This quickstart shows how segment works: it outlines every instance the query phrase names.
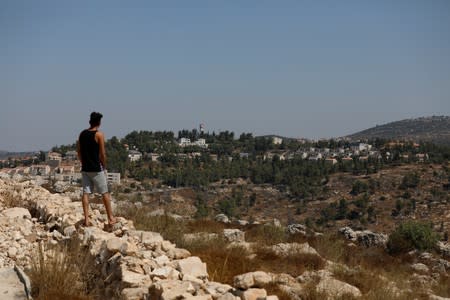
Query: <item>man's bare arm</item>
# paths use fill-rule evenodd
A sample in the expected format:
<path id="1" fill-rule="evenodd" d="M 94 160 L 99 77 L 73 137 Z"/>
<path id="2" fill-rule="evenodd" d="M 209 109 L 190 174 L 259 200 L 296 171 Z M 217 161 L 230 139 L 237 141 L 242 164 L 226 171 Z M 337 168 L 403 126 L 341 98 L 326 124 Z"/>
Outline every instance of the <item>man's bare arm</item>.
<path id="1" fill-rule="evenodd" d="M 100 161 L 104 169 L 106 170 L 106 155 L 105 144 L 104 135 L 102 132 L 98 131 L 97 130 L 96 137 L 97 142 L 99 145 L 99 155 Z"/>

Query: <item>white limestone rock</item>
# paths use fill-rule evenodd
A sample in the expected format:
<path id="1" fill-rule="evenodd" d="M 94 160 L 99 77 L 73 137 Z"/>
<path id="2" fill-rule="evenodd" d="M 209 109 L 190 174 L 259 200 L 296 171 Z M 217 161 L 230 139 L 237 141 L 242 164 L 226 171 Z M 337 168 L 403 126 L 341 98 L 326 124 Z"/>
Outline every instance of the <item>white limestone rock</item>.
<path id="1" fill-rule="evenodd" d="M 121 295 L 122 298 L 120 299 L 127 300 L 138 300 L 145 299 L 145 297 L 148 293 L 148 288 L 144 287 L 140 287 L 138 288 L 126 288 L 122 290 Z"/>
<path id="2" fill-rule="evenodd" d="M 175 260 L 179 259 L 183 259 L 188 257 L 192 255 L 191 254 L 188 250 L 181 248 L 172 248 L 174 249 L 169 249 L 167 252 L 167 256 L 171 259 Z"/>
<path id="3" fill-rule="evenodd" d="M 233 293 L 228 292 L 218 297 L 217 300 L 241 300 L 241 298 L 232 294 Z"/>
<path id="4" fill-rule="evenodd" d="M 188 295 L 192 295 L 196 290 L 191 283 L 187 281 L 171 280 L 162 280 L 164 281 L 155 282 L 150 288 L 150 299 L 172 300 L 181 299 Z"/>
<path id="5" fill-rule="evenodd" d="M 223 223 L 230 223 L 230 221 L 228 217 L 224 214 L 219 214 L 215 216 L 215 221 Z"/>
<path id="6" fill-rule="evenodd" d="M 20 207 L 12 207 L 14 208 L 9 208 L 2 211 L 1 214 L 7 218 L 12 219 L 17 219 L 15 218 L 21 219 L 26 218 L 31 220 L 31 215 L 28 209 Z"/>
<path id="7" fill-rule="evenodd" d="M 206 264 L 201 261 L 199 257 L 193 256 L 194 257 L 189 257 L 181 260 L 177 260 L 176 262 L 176 266 L 177 270 L 181 272 L 182 274 L 186 274 L 200 279 L 206 279 L 208 276 L 206 265 Z"/>
<path id="8" fill-rule="evenodd" d="M 429 271 L 429 270 L 428 266 L 422 263 L 414 263 L 416 264 L 412 264 L 411 267 L 414 271 L 422 273 L 428 273 Z"/>
<path id="9" fill-rule="evenodd" d="M 229 242 L 245 242 L 245 232 L 242 231 L 238 229 L 224 229 L 223 231 L 223 235 L 225 239 Z"/>
<path id="10" fill-rule="evenodd" d="M 276 254 L 280 256 L 287 256 L 291 254 L 308 254 L 320 256 L 318 252 L 312 247 L 307 243 L 280 243 L 271 247 L 272 251 Z"/>
<path id="11" fill-rule="evenodd" d="M 180 276 L 180 272 L 169 266 L 165 266 L 160 268 L 155 269 L 150 273 L 150 277 L 153 279 L 155 277 L 157 277 L 161 279 L 178 280 Z"/>
<path id="12" fill-rule="evenodd" d="M 349 284 L 333 278 L 331 277 L 325 277 L 317 284 L 316 289 L 319 293 L 325 293 L 333 298 L 337 298 L 341 297 L 346 294 L 350 295 L 354 297 L 361 297 L 362 295 L 361 291 L 356 287 Z"/>
<path id="13" fill-rule="evenodd" d="M 267 295 L 267 291 L 265 289 L 251 288 L 250 289 L 243 291 L 237 291 L 237 295 L 240 296 L 241 300 L 256 300 L 265 299 Z"/>
<path id="14" fill-rule="evenodd" d="M 145 274 L 141 274 L 134 272 L 126 270 L 122 270 L 121 275 L 121 279 L 123 284 L 127 287 L 138 287 L 146 285 L 150 285 L 152 281 L 151 280 L 150 276 Z"/>

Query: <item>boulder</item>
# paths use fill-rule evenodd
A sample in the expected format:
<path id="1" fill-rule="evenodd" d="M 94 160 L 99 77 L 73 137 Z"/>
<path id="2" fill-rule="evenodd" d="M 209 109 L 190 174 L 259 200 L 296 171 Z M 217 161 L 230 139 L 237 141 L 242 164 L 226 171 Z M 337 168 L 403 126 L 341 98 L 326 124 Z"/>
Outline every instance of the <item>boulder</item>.
<path id="1" fill-rule="evenodd" d="M 357 242 L 367 247 L 377 246 L 381 246 L 385 247 L 389 237 L 385 234 L 379 234 L 368 230 L 360 231 L 355 231 L 349 227 L 344 227 L 339 229 L 339 232 L 343 234 L 346 238 L 354 242 Z"/>
<path id="2" fill-rule="evenodd" d="M 186 243 L 194 243 L 198 241 L 205 241 L 214 240 L 218 238 L 218 234 L 216 233 L 200 232 L 196 232 L 198 233 L 194 233 L 184 234 L 183 237 L 183 241 Z"/>
<path id="3" fill-rule="evenodd" d="M 299 224 L 291 224 L 287 226 L 287 232 L 292 235 L 297 234 L 301 234 L 306 235 L 306 231 L 307 229 L 305 225 Z"/>
<path id="4" fill-rule="evenodd" d="M 439 252 L 445 257 L 450 258 L 450 243 L 446 242 L 439 241 L 436 245 L 438 249 Z"/>
<path id="5" fill-rule="evenodd" d="M 9 208 L 2 211 L 1 214 L 7 218 L 11 219 L 15 219 L 17 218 L 22 219 L 24 218 L 31 219 L 31 215 L 28 209 L 20 207 L 12 207 L 14 208 Z"/>
<path id="6" fill-rule="evenodd" d="M 223 223 L 230 223 L 230 221 L 228 217 L 224 214 L 219 214 L 215 216 L 215 221 Z"/>
<path id="7" fill-rule="evenodd" d="M 140 300 L 145 298 L 145 297 L 148 293 L 148 288 L 144 287 L 139 287 L 141 288 L 126 288 L 122 290 L 121 295 L 122 298 L 120 299 L 127 300 Z"/>
<path id="8" fill-rule="evenodd" d="M 364 230 L 364 231 L 355 232 L 357 233 L 357 241 L 361 244 L 367 247 L 377 246 L 381 246 L 385 247 L 387 243 L 388 239 L 388 235 L 384 234 L 379 234 L 368 230 Z"/>
<path id="9" fill-rule="evenodd" d="M 122 270 L 121 274 L 121 278 L 122 282 L 125 287 L 140 287 L 146 285 L 150 285 L 152 281 L 151 280 L 149 275 L 136 273 L 125 269 L 126 270 Z"/>
<path id="10" fill-rule="evenodd" d="M 175 261 L 175 263 L 177 270 L 181 272 L 182 274 L 186 274 L 200 279 L 205 279 L 209 276 L 208 275 L 206 267 L 206 264 L 201 261 L 199 257 L 198 257 L 192 256 L 194 257 L 189 257 L 184 259 Z"/>
<path id="11" fill-rule="evenodd" d="M 128 243 L 120 238 L 116 237 L 110 238 L 112 239 L 107 240 L 106 245 L 108 251 L 113 254 L 117 252 L 126 253 L 126 251 L 128 247 Z"/>
<path id="12" fill-rule="evenodd" d="M 239 275 L 238 275 L 234 277 L 233 282 L 234 280 L 234 286 L 237 288 L 245 290 L 253 286 L 254 286 L 254 284 L 253 273 L 247 273 Z"/>
<path id="13" fill-rule="evenodd" d="M 226 293 L 218 297 L 217 300 L 241 300 L 241 298 L 236 296 L 229 292 Z"/>
<path id="14" fill-rule="evenodd" d="M 248 289 L 252 287 L 263 287 L 273 281 L 273 276 L 268 274 L 268 273 L 261 271 L 257 271 L 255 272 L 251 272 L 239 275 L 234 277 L 233 282 L 234 280 L 234 285 L 236 288 L 243 289 L 243 290 Z"/>
<path id="15" fill-rule="evenodd" d="M 243 291 L 237 291 L 237 295 L 240 296 L 241 300 L 260 300 L 265 299 L 267 295 L 267 291 L 264 289 L 250 288 L 250 289 Z"/>
<path id="16" fill-rule="evenodd" d="M 155 283 L 149 288 L 150 299 L 172 300 L 181 299 L 189 295 L 192 296 L 196 290 L 191 283 L 187 281 L 171 280 L 164 280 Z"/>
<path id="17" fill-rule="evenodd" d="M 430 272 L 429 271 L 429 270 L 428 266 L 422 263 L 414 263 L 416 264 L 412 264 L 411 267 L 415 272 L 426 273 Z"/>
<path id="18" fill-rule="evenodd" d="M 169 266 L 165 266 L 163 267 L 154 269 L 150 274 L 151 278 L 157 277 L 161 279 L 178 280 L 180 276 L 180 273 L 176 270 L 173 268 Z"/>
<path id="19" fill-rule="evenodd" d="M 56 181 L 53 185 L 53 190 L 57 193 L 63 193 L 67 191 L 71 186 L 69 182 L 63 181 Z"/>
<path id="20" fill-rule="evenodd" d="M 348 295 L 354 297 L 361 297 L 362 295 L 361 291 L 356 287 L 349 284 L 333 278 L 331 277 L 325 277 L 317 284 L 316 289 L 319 293 L 324 293 L 332 297 L 331 299 L 342 297 L 345 295 Z"/>
<path id="21" fill-rule="evenodd" d="M 141 242 L 147 247 L 154 249 L 163 242 L 163 239 L 160 233 L 155 232 L 143 231 L 142 234 L 141 238 Z"/>
<path id="22" fill-rule="evenodd" d="M 274 253 L 280 256 L 287 256 L 291 254 L 308 254 L 320 256 L 316 250 L 307 243 L 280 243 L 278 244 L 271 247 L 271 248 Z"/>
<path id="23" fill-rule="evenodd" d="M 179 259 L 183 259 L 188 257 L 192 255 L 191 254 L 188 250 L 180 248 L 174 248 L 167 251 L 167 256 L 171 259 L 175 259 L 173 260 Z"/>
<path id="24" fill-rule="evenodd" d="M 212 295 L 213 298 L 216 299 L 225 294 L 233 289 L 233 287 L 229 285 L 216 282 L 207 282 L 205 285 L 205 289 L 208 294 Z"/>
<path id="25" fill-rule="evenodd" d="M 242 231 L 238 229 L 224 229 L 223 232 L 224 238 L 229 242 L 245 242 L 245 232 Z"/>

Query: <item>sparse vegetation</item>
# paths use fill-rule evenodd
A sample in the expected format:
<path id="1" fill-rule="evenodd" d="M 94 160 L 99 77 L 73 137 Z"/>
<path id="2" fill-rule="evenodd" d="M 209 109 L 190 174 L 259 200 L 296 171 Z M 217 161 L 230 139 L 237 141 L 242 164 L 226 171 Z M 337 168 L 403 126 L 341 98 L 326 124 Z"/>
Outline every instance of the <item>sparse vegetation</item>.
<path id="1" fill-rule="evenodd" d="M 389 252 L 393 254 L 405 253 L 415 249 L 421 251 L 432 250 L 438 240 L 438 236 L 433 230 L 431 225 L 417 222 L 408 221 L 401 224 L 390 234 L 389 239 L 387 245 Z"/>
<path id="2" fill-rule="evenodd" d="M 95 299 L 99 296 L 95 281 L 97 280 L 98 272 L 95 268 L 95 261 L 91 257 L 88 250 L 80 246 L 80 242 L 72 241 L 65 245 L 51 248 L 41 244 L 32 262 L 30 270 L 28 274 L 32 283 L 32 294 L 33 298 L 38 300 L 55 299 L 86 300 Z"/>

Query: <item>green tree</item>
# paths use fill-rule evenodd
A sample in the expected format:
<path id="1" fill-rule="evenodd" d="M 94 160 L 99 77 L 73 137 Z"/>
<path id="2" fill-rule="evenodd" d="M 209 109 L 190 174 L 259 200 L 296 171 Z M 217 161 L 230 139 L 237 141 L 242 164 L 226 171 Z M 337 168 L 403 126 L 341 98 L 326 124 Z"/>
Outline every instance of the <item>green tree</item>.
<path id="1" fill-rule="evenodd" d="M 350 193 L 353 195 L 357 195 L 361 193 L 366 192 L 368 191 L 369 187 L 367 183 L 359 180 L 357 180 L 353 182 L 352 189 Z"/>
<path id="2" fill-rule="evenodd" d="M 404 189 L 411 188 L 415 188 L 419 185 L 420 181 L 420 177 L 418 173 L 414 172 L 415 173 L 409 173 L 404 176 L 401 183 L 400 188 Z"/>
<path id="3" fill-rule="evenodd" d="M 421 251 L 425 251 L 432 250 L 435 246 L 436 242 L 438 241 L 438 237 L 437 233 L 433 232 L 431 224 L 420 223 L 418 222 L 408 221 L 399 225 L 390 235 L 387 243 L 387 247 L 388 251 L 392 254 L 398 254 L 407 252 L 415 249 Z"/>

